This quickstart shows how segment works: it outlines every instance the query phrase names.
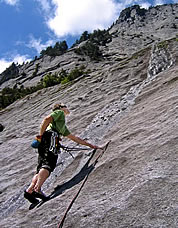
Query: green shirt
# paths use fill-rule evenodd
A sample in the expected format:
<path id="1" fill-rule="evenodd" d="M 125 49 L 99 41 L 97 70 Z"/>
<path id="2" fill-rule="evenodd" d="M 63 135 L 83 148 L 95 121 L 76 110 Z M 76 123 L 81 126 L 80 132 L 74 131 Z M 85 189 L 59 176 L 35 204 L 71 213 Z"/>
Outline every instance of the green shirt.
<path id="1" fill-rule="evenodd" d="M 65 124 L 65 118 L 64 111 L 60 110 L 56 110 L 52 112 L 51 115 L 53 119 L 53 122 L 49 124 L 49 127 L 48 125 L 47 130 L 51 130 L 53 129 L 55 130 L 60 134 L 64 136 L 68 136 L 70 133 L 70 132 L 67 128 Z"/>

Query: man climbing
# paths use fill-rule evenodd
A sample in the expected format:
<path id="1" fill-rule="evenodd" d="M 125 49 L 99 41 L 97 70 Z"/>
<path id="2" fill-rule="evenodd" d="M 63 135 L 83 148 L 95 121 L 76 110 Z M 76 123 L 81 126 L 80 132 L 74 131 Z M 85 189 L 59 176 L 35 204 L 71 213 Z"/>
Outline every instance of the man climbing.
<path id="1" fill-rule="evenodd" d="M 45 201 L 46 196 L 42 193 L 41 188 L 43 184 L 49 176 L 51 172 L 55 169 L 57 163 L 58 155 L 57 153 L 58 149 L 60 136 L 64 136 L 77 143 L 83 145 L 87 146 L 94 149 L 102 149 L 104 148 L 93 145 L 82 139 L 71 134 L 67 128 L 65 124 L 65 116 L 70 114 L 69 109 L 64 104 L 60 103 L 54 105 L 53 110 L 51 114 L 44 118 L 41 125 L 39 134 L 36 138 L 40 143 L 38 149 L 38 162 L 37 171 L 32 180 L 30 186 L 26 189 L 24 193 L 24 197 L 32 203 L 36 203 L 39 201 L 35 198 L 40 198 Z"/>

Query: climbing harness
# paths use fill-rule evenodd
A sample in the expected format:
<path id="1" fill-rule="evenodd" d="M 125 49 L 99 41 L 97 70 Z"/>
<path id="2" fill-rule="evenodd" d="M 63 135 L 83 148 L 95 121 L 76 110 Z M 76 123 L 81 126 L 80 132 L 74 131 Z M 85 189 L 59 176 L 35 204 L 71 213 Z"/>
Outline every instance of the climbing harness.
<path id="1" fill-rule="evenodd" d="M 66 217 L 73 204 L 77 198 L 83 187 L 87 180 L 89 176 L 90 172 L 86 175 L 86 176 L 78 191 L 74 197 L 66 210 L 66 211 L 60 223 L 59 222 L 58 228 L 62 228 Z M 91 165 L 94 167 L 95 167 L 95 166 L 98 161 L 102 156 L 106 150 L 108 146 L 111 141 L 109 141 L 105 146 L 104 148 L 99 154 Z M 95 148 L 93 151 L 93 155 L 96 151 L 96 150 Z"/>

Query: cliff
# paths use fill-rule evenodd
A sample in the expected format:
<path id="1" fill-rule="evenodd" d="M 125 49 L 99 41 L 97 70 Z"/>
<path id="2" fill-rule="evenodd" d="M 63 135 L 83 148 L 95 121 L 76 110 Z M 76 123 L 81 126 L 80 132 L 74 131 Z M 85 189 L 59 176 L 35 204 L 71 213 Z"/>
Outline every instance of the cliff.
<path id="1" fill-rule="evenodd" d="M 44 186 L 44 191 L 48 194 L 56 190 L 57 196 L 40 207 L 31 211 L 27 210 L 30 204 L 23 199 L 23 190 L 28 186 L 35 171 L 37 155 L 30 145 L 35 135 L 38 134 L 39 126 L 43 118 L 50 113 L 52 104 L 59 101 L 67 104 L 71 111 L 67 124 L 71 132 L 94 143 L 103 144 L 110 140 L 112 140 L 107 150 L 92 170 L 87 181 L 68 214 L 63 227 L 82 228 L 95 228 L 100 227 L 104 228 L 159 227 L 176 228 L 178 224 L 178 181 L 177 133 L 178 129 L 177 103 L 178 73 L 177 16 L 178 4 L 150 8 L 149 10 L 141 10 L 137 6 L 127 9 L 121 13 L 119 18 L 109 30 L 113 40 L 100 48 L 103 54 L 103 61 L 90 61 L 88 57 L 82 62 L 91 72 L 81 78 L 69 83 L 42 89 L 19 100 L 0 111 L 0 122 L 5 128 L 0 134 L 0 159 L 1 163 L 0 192 L 0 224 L 2 228 L 16 227 L 52 228 L 58 225 L 71 201 L 82 184 L 82 180 L 95 157 L 91 158 L 92 152 L 73 152 L 74 159 L 67 153 L 60 154 L 57 168 Z M 6 81 L 0 86 L 11 85 L 17 81 L 25 86 L 34 84 L 48 71 L 56 72 L 63 68 L 69 70 L 80 63 L 78 55 L 71 49 L 65 54 L 52 59 L 46 56 L 19 68 L 19 72 L 26 71 L 26 78 L 17 77 Z M 36 77 L 29 79 L 37 63 L 39 63 L 39 69 Z M 63 144 L 71 146 L 77 146 L 64 139 Z"/>

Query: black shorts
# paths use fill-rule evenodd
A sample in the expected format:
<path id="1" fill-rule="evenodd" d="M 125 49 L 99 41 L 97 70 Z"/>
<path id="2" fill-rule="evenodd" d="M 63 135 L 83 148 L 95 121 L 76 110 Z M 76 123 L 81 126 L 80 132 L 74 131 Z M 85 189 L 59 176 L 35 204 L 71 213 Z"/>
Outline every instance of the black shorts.
<path id="1" fill-rule="evenodd" d="M 37 173 L 39 172 L 41 168 L 45 168 L 46 169 L 51 173 L 55 169 L 57 162 L 58 156 L 56 152 L 58 148 L 57 149 L 57 145 L 54 149 L 55 150 L 51 150 L 52 136 L 52 134 L 55 132 L 49 131 L 45 131 L 42 137 L 40 147 L 39 145 L 38 151 L 39 157 L 38 155 L 38 160 Z M 54 140 L 58 141 L 58 138 Z"/>

